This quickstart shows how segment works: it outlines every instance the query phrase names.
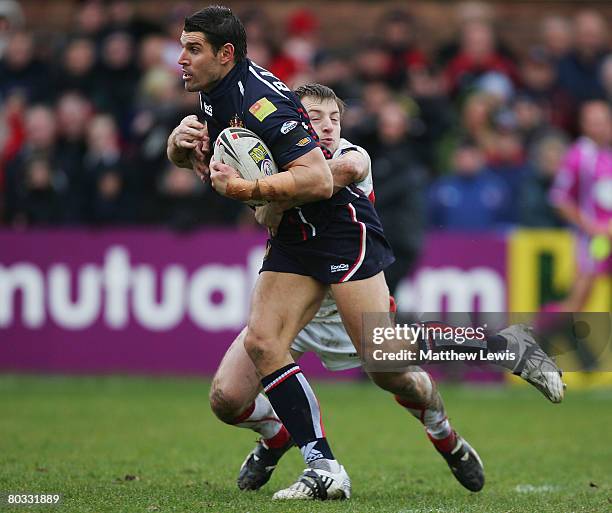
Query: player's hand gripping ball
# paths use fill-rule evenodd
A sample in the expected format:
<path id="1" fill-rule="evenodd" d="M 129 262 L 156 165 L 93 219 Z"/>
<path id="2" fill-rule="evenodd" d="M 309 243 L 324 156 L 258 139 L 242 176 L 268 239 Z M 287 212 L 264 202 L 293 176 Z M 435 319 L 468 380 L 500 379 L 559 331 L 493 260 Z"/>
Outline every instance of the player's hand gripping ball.
<path id="1" fill-rule="evenodd" d="M 213 160 L 226 164 L 234 168 L 243 179 L 253 181 L 278 173 L 278 168 L 272 157 L 271 152 L 262 140 L 253 132 L 244 128 L 230 127 L 223 130 L 219 135 L 215 143 L 213 155 Z M 259 206 L 268 202 L 251 200 L 246 203 L 252 206 Z"/>

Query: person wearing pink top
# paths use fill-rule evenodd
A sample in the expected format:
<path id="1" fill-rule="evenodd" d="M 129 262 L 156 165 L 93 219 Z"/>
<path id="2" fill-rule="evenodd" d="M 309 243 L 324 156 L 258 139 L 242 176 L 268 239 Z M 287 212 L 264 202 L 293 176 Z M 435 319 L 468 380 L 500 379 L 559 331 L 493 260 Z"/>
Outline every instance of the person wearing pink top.
<path id="1" fill-rule="evenodd" d="M 597 237 L 612 238 L 612 116 L 609 105 L 602 101 L 590 101 L 581 108 L 581 126 L 583 135 L 575 142 L 566 155 L 562 167 L 558 173 L 550 192 L 550 200 L 564 218 L 578 230 L 577 257 L 578 271 L 574 286 L 569 295 L 563 302 L 547 306 L 546 311 L 579 312 L 585 305 L 597 276 L 612 274 L 612 254 L 593 256 L 591 241 Z"/>

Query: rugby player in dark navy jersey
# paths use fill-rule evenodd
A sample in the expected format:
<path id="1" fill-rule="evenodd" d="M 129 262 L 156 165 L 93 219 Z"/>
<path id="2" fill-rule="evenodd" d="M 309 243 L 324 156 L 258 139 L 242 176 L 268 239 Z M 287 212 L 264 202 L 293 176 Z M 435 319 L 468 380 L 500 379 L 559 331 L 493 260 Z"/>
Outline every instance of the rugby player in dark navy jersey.
<path id="1" fill-rule="evenodd" d="M 192 118 L 183 121 L 169 137 L 168 156 L 176 164 L 205 172 L 211 144 L 222 128 L 232 125 L 241 125 L 257 133 L 272 151 L 276 164 L 284 171 L 256 182 L 244 181 L 232 167 L 216 162 L 210 164 L 210 180 L 217 193 L 242 201 L 256 199 L 285 202 L 294 206 L 284 214 L 277 235 L 270 240 L 267 255 L 253 292 L 244 345 L 258 372 L 264 391 L 295 442 L 300 448 L 308 467 L 302 479 L 311 492 L 305 498 L 344 498 L 350 496 L 350 481 L 344 469 L 335 459 L 324 433 L 317 398 L 288 351 L 298 332 L 314 317 L 330 284 L 350 335 L 357 346 L 361 341 L 362 312 L 386 312 L 389 305 L 389 294 L 382 270 L 394 260 L 371 202 L 357 191 L 346 188 L 334 195 L 331 172 L 301 103 L 289 89 L 271 74 L 246 59 L 246 36 L 242 24 L 227 8 L 215 6 L 206 8 L 187 18 L 181 38 L 182 50 L 179 58 L 187 91 L 200 92 L 205 125 Z M 280 498 L 302 498 L 290 491 Z"/>

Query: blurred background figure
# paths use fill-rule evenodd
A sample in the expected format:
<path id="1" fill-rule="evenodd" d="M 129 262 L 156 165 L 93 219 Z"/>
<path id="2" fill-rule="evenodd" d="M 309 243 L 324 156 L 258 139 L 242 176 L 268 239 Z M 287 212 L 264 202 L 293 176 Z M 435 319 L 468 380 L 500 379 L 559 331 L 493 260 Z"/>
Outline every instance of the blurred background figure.
<path id="1" fill-rule="evenodd" d="M 570 51 L 572 47 L 574 38 L 571 25 L 567 18 L 556 15 L 552 15 L 544 18 L 541 23 L 540 28 L 540 38 L 543 45 L 543 49 L 549 57 L 556 63 L 567 55 Z"/>
<path id="2" fill-rule="evenodd" d="M 558 135 L 547 135 L 537 140 L 531 148 L 529 162 L 529 170 L 518 196 L 520 205 L 519 214 L 519 223 L 524 226 L 535 228 L 559 228 L 565 226 L 565 221 L 560 217 L 558 212 L 550 203 L 548 199 L 553 182 L 558 171 L 561 167 L 563 158 L 567 148 L 567 142 L 564 136 Z"/>
<path id="3" fill-rule="evenodd" d="M 504 227 L 509 220 L 509 207 L 512 200 L 509 189 L 503 181 L 485 167 L 485 160 L 483 152 L 474 141 L 467 139 L 462 141 L 454 153 L 451 175 L 435 180 L 430 188 L 428 201 L 429 215 L 429 226 L 433 229 L 443 229 L 459 231 L 490 230 Z"/>
<path id="4" fill-rule="evenodd" d="M 608 38 L 608 25 L 606 21 L 598 12 L 587 10 L 579 13 L 574 20 L 574 45 L 570 52 L 558 61 L 558 75 L 559 85 L 570 94 L 576 106 L 579 107 L 583 102 L 594 99 L 602 99 L 604 95 L 601 79 L 601 69 L 605 56 L 610 50 Z"/>
<path id="5" fill-rule="evenodd" d="M 609 105 L 602 101 L 593 101 L 583 104 L 580 113 L 580 123 L 583 135 L 568 150 L 550 193 L 550 199 L 564 220 L 570 224 L 578 231 L 577 260 L 579 273 L 568 297 L 562 302 L 548 307 L 550 311 L 559 311 L 574 312 L 582 309 L 590 294 L 596 277 L 600 275 L 612 275 L 612 254 L 600 256 L 593 253 L 591 243 L 593 239 L 599 236 L 608 240 L 612 239 L 612 115 Z"/>
<path id="6" fill-rule="evenodd" d="M 419 253 L 422 242 L 425 220 L 424 203 L 423 198 L 427 174 L 417 161 L 409 143 L 409 135 L 408 131 L 409 121 L 407 114 L 398 103 L 390 102 L 381 109 L 377 124 L 377 141 L 370 153 L 372 161 L 374 188 L 376 200 L 375 205 L 388 241 L 393 248 L 396 258 L 396 262 L 386 269 L 385 274 L 390 291 L 394 292 L 398 284 L 410 271 Z"/>
<path id="7" fill-rule="evenodd" d="M 22 28 L 24 21 L 24 16 L 21 6 L 17 0 L 0 0 L 0 59 L 2 59 L 7 49 L 10 36 L 12 32 Z"/>

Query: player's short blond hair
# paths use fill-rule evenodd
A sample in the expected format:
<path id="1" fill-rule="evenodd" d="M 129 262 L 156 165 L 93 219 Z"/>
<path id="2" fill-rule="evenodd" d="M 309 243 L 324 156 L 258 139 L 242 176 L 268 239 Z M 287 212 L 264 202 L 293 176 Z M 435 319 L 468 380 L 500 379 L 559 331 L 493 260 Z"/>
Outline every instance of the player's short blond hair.
<path id="1" fill-rule="evenodd" d="M 335 101 L 337 105 L 341 116 L 343 115 L 346 107 L 345 103 L 340 99 L 330 87 L 317 83 L 308 83 L 310 84 L 305 84 L 297 88 L 294 92 L 301 100 L 305 97 L 311 97 L 320 101 L 329 100 Z"/>

